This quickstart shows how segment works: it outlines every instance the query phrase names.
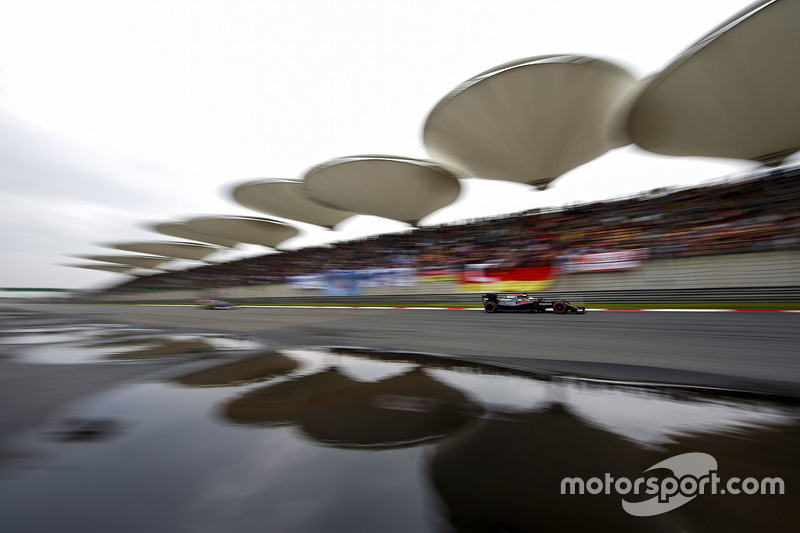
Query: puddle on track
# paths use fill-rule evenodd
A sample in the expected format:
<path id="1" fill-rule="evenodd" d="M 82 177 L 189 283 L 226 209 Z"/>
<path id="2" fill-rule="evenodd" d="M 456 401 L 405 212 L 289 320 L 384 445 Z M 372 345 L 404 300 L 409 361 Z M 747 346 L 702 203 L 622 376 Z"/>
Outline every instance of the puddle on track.
<path id="1" fill-rule="evenodd" d="M 197 354 L 254 350 L 262 347 L 261 343 L 253 340 L 226 335 L 204 334 L 173 334 L 150 329 L 110 329 L 74 328 L 64 332 L 50 332 L 46 333 L 25 331 L 10 334 L 0 339 L 0 343 L 11 349 L 12 361 L 24 363 L 45 364 L 74 364 L 104 362 L 131 362 Z"/>
<path id="2" fill-rule="evenodd" d="M 282 350 L 190 364 L 161 381 L 126 384 L 66 408 L 58 419 L 15 442 L 14 461 L 0 457 L 0 514 L 10 531 L 295 531 L 510 531 L 591 529 L 662 531 L 743 530 L 790 530 L 798 523 L 797 488 L 800 484 L 800 410 L 795 406 L 758 399 L 665 388 L 615 385 L 506 370 L 434 356 L 334 348 Z M 671 512 L 646 518 L 634 517 L 622 511 L 620 494 L 561 495 L 562 477 L 642 477 L 648 468 L 667 458 L 690 452 L 705 452 L 718 460 L 720 478 L 782 477 L 786 495 L 703 495 Z"/>

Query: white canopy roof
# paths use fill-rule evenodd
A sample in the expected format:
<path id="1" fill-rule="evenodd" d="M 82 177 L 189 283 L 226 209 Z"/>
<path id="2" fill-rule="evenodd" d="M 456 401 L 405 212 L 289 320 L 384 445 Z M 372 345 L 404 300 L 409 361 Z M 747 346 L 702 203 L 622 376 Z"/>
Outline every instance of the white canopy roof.
<path id="1" fill-rule="evenodd" d="M 218 217 L 200 217 L 189 220 L 187 224 L 191 230 L 207 234 L 223 237 L 237 242 L 261 245 L 273 248 L 298 234 L 298 229 L 279 222 L 256 217 L 220 216 Z"/>
<path id="2" fill-rule="evenodd" d="M 601 155 L 608 150 L 628 143 L 627 135 L 617 135 L 615 114 L 629 92 L 635 88 L 636 80 L 626 69 L 607 61 L 590 57 L 573 55 L 549 55 L 524 59 L 497 66 L 464 82 L 441 100 L 428 115 L 423 130 L 423 141 L 433 159 L 460 169 L 464 176 L 469 176 L 526 183 L 542 188 L 564 173 Z"/>
<path id="3" fill-rule="evenodd" d="M 174 260 L 173 258 L 167 257 L 132 255 L 87 255 L 82 258 L 98 261 L 145 268 L 152 268 L 164 263 Z"/>
<path id="4" fill-rule="evenodd" d="M 633 141 L 646 150 L 667 155 L 724 157 L 755 160 L 777 165 L 784 157 L 800 149 L 800 0 L 762 1 L 754 4 L 721 25 L 688 49 L 666 68 L 648 79 L 629 116 L 628 127 Z"/>
<path id="5" fill-rule="evenodd" d="M 85 264 L 67 264 L 62 266 L 87 269 L 104 271 L 123 274 L 127 274 L 137 269 L 135 267 L 124 265 L 115 265 L 107 264 L 109 265 Z"/>
<path id="6" fill-rule="evenodd" d="M 152 225 L 152 229 L 162 234 L 174 237 L 208 243 L 231 248 L 239 242 L 237 241 L 216 236 L 204 234 L 190 230 L 188 226 L 185 222 L 167 222 Z"/>
<path id="7" fill-rule="evenodd" d="M 315 201 L 306 191 L 303 183 L 299 181 L 283 180 L 274 179 L 254 181 L 241 184 L 233 189 L 232 196 L 242 206 L 270 215 L 331 228 L 355 213 L 332 208 Z"/>
<path id="8" fill-rule="evenodd" d="M 114 245 L 111 247 L 121 250 L 142 253 L 160 255 L 168 257 L 191 260 L 201 260 L 209 256 L 220 249 L 212 246 L 199 244 L 179 242 L 163 242 L 153 241 L 151 242 L 143 242 L 123 243 Z"/>
<path id="9" fill-rule="evenodd" d="M 304 183 L 307 191 L 315 200 L 342 210 L 364 214 L 380 216 L 416 225 L 422 218 L 456 200 L 460 192 L 460 185 L 457 178 L 449 171 L 432 162 L 393 156 L 367 155 L 340 158 L 318 165 L 307 172 L 304 177 Z"/>

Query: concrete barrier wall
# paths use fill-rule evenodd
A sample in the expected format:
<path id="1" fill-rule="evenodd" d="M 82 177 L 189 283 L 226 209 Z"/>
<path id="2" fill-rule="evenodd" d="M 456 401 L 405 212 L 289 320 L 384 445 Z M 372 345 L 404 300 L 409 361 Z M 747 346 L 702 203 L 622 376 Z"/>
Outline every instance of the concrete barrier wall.
<path id="1" fill-rule="evenodd" d="M 283 284 L 228 287 L 202 290 L 180 290 L 146 291 L 122 295 L 106 295 L 95 299 L 99 301 L 110 302 L 133 302 L 146 301 L 150 302 L 169 301 L 189 302 L 198 298 L 214 298 L 238 301 L 246 300 L 273 299 L 289 300 L 323 296 L 322 291 L 318 290 L 299 289 L 291 288 Z M 423 282 L 411 287 L 369 287 L 364 290 L 363 295 L 367 297 L 376 297 L 401 294 L 411 296 L 434 294 L 453 294 L 457 292 L 458 285 L 453 282 L 438 282 Z"/>
<path id="2" fill-rule="evenodd" d="M 773 252 L 652 260 L 646 261 L 641 267 L 625 271 L 564 274 L 549 288 L 548 293 L 584 293 L 618 291 L 673 291 L 684 294 L 691 289 L 746 289 L 751 288 L 800 289 L 800 251 L 777 251 Z M 205 291 L 191 290 L 150 291 L 136 294 L 101 297 L 101 301 L 131 302 L 136 301 L 191 301 L 196 298 L 211 297 L 236 301 L 261 300 L 281 300 L 286 301 L 322 298 L 322 291 L 297 289 L 282 285 L 257 285 L 211 289 Z M 458 286 L 455 282 L 420 282 L 415 287 L 367 287 L 360 299 L 379 300 L 381 296 L 400 296 L 415 300 L 431 295 L 459 295 Z M 460 301 L 474 298 L 463 294 L 453 301 Z"/>
<path id="3" fill-rule="evenodd" d="M 659 290 L 705 288 L 787 287 L 800 287 L 800 251 L 777 251 L 771 252 L 668 259 L 646 261 L 641 267 L 624 271 L 610 272 L 576 273 L 561 276 L 550 290 L 557 291 L 632 290 Z"/>
<path id="4" fill-rule="evenodd" d="M 322 295 L 322 291 L 316 290 L 290 288 L 286 285 L 259 285 L 257 286 L 248 286 L 224 288 L 212 291 L 215 296 L 223 299 L 227 298 L 234 299 L 263 298 L 292 298 Z M 374 296 L 402 294 L 411 296 L 429 294 L 447 294 L 457 292 L 457 284 L 453 282 L 437 282 L 420 283 L 411 287 L 368 287 L 364 289 L 363 296 Z"/>

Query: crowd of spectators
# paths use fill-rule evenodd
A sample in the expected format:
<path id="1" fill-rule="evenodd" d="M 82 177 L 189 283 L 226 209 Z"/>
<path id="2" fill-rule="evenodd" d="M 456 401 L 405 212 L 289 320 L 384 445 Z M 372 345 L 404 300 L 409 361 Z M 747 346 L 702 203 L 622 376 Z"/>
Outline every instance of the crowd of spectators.
<path id="1" fill-rule="evenodd" d="M 680 190 L 655 190 L 633 198 L 591 203 L 556 209 L 539 209 L 492 219 L 417 229 L 409 232 L 374 236 L 364 239 L 271 254 L 176 272 L 168 272 L 137 278 L 114 288 L 115 293 L 138 288 L 187 288 L 282 283 L 290 276 L 319 273 L 335 269 L 347 270 L 399 266 L 426 269 L 461 270 L 467 265 L 491 261 L 508 265 L 541 266 L 558 264 L 577 254 L 645 249 L 650 259 L 800 249 L 800 167 L 773 170 L 757 177 Z"/>

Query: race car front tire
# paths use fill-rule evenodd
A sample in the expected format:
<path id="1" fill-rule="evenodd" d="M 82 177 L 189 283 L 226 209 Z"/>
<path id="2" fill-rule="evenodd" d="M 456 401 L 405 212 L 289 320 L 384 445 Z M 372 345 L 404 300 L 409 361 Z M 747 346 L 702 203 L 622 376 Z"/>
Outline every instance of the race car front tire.
<path id="1" fill-rule="evenodd" d="M 554 313 L 559 314 L 565 314 L 568 308 L 566 303 L 561 301 L 558 301 L 552 304 L 554 305 L 552 306 Z"/>

